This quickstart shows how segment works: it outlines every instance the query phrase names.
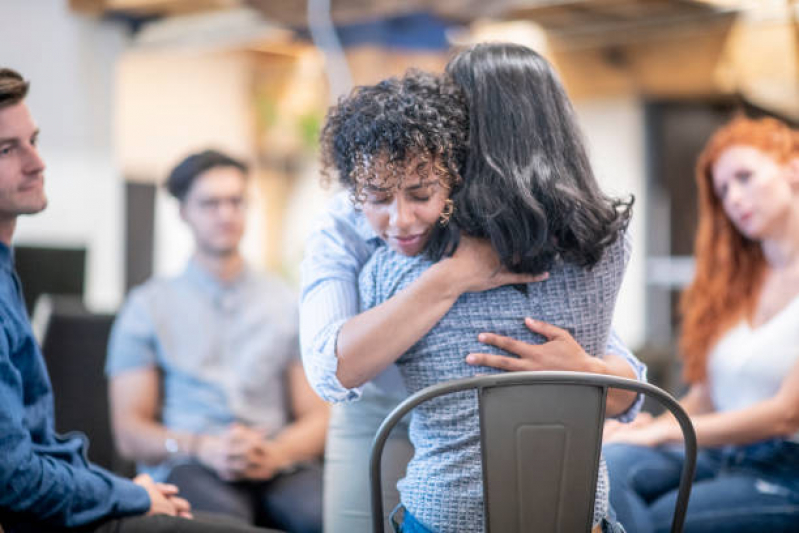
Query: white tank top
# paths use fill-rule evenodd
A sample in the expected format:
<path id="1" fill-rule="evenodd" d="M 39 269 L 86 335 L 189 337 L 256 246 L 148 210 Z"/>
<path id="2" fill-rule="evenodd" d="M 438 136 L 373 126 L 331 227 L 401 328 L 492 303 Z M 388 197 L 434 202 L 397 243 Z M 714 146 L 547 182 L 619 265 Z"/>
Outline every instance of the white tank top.
<path id="1" fill-rule="evenodd" d="M 745 408 L 774 396 L 785 378 L 799 359 L 799 296 L 797 296 L 787 306 L 765 323 L 753 329 L 747 321 L 743 321 L 728 331 L 711 350 L 708 361 L 709 367 L 708 379 L 710 394 L 717 411 L 729 411 Z M 799 443 L 799 431 L 789 439 Z"/>

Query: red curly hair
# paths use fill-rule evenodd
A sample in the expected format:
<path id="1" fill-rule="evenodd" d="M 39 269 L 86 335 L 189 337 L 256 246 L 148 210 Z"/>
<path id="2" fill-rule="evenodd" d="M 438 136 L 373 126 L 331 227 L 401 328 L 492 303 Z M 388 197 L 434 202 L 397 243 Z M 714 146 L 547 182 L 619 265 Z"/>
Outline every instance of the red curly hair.
<path id="1" fill-rule="evenodd" d="M 713 187 L 712 174 L 713 166 L 724 151 L 733 146 L 748 146 L 762 151 L 781 163 L 786 163 L 793 157 L 799 157 L 799 134 L 780 121 L 772 118 L 752 119 L 739 116 L 715 132 L 700 155 L 695 169 L 699 198 L 699 220 L 695 244 L 696 273 L 693 281 L 681 296 L 680 309 L 683 319 L 679 347 L 684 359 L 684 377 L 690 384 L 706 379 L 706 362 L 709 351 L 724 333 L 742 319 L 751 319 L 760 294 L 766 268 L 766 263 L 759 242 L 748 239 L 737 230 L 726 215 Z"/>

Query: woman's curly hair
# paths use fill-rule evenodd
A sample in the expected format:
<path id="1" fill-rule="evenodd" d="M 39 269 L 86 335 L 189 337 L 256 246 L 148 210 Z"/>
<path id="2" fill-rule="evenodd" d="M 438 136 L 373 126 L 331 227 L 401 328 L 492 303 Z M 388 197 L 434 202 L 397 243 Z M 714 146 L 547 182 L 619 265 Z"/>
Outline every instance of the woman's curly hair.
<path id="1" fill-rule="evenodd" d="M 422 179 L 429 177 L 431 171 L 441 179 L 441 184 L 453 194 L 462 186 L 462 170 L 467 157 L 469 123 L 467 106 L 461 91 L 447 75 L 435 75 L 411 68 L 401 77 L 392 77 L 374 85 L 357 87 L 328 111 L 320 139 L 323 183 L 329 184 L 336 176 L 341 184 L 350 191 L 354 205 L 360 206 L 365 198 L 364 187 L 370 187 L 389 192 L 397 191 L 408 176 L 415 175 Z M 459 234 L 454 225 L 437 224 L 433 229 L 424 254 L 434 262 L 453 253 L 459 241 Z"/>
<path id="2" fill-rule="evenodd" d="M 442 184 L 452 190 L 461 184 L 461 171 L 467 153 L 468 115 L 464 99 L 459 89 L 446 77 L 412 69 L 403 76 L 389 78 L 375 85 L 357 87 L 328 111 L 320 138 L 323 181 L 328 183 L 337 177 L 340 183 L 351 192 L 355 205 L 361 204 L 364 199 L 364 186 L 393 191 L 400 187 L 405 177 L 414 173 L 422 178 L 428 177 L 430 170 L 442 178 Z"/>

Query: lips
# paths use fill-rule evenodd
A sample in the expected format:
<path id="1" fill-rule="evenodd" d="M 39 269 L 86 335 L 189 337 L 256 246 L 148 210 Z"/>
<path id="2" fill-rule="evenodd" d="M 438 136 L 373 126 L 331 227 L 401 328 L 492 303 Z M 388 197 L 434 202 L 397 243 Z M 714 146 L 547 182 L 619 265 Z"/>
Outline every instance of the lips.
<path id="1" fill-rule="evenodd" d="M 25 183 L 19 187 L 19 191 L 24 192 L 41 189 L 43 186 L 43 179 L 35 179 Z"/>
<path id="2" fill-rule="evenodd" d="M 424 242 L 425 233 L 418 234 L 407 236 L 390 236 L 389 241 L 394 243 L 398 251 L 406 255 L 413 255 L 419 252 Z"/>

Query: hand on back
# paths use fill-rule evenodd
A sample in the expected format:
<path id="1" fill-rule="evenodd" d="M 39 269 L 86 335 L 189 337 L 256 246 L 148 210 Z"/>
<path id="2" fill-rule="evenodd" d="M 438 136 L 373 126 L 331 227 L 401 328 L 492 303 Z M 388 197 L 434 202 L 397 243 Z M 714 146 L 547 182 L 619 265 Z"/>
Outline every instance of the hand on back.
<path id="1" fill-rule="evenodd" d="M 597 372 L 597 366 L 602 364 L 601 360 L 588 355 L 568 331 L 543 322 L 525 318 L 525 325 L 532 331 L 541 335 L 547 339 L 545 343 L 536 345 L 492 333 L 480 333 L 477 340 L 496 347 L 519 357 L 482 353 L 472 353 L 467 356 L 467 363 L 477 366 L 487 366 L 507 371 L 570 371 Z"/>
<path id="2" fill-rule="evenodd" d="M 507 271 L 501 264 L 495 250 L 487 240 L 466 236 L 462 236 L 458 247 L 453 256 L 441 261 L 441 265 L 453 273 L 452 279 L 459 284 L 460 293 L 485 291 L 506 285 L 529 283 L 542 281 L 548 278 L 548 273 L 537 275 L 512 273 Z"/>

